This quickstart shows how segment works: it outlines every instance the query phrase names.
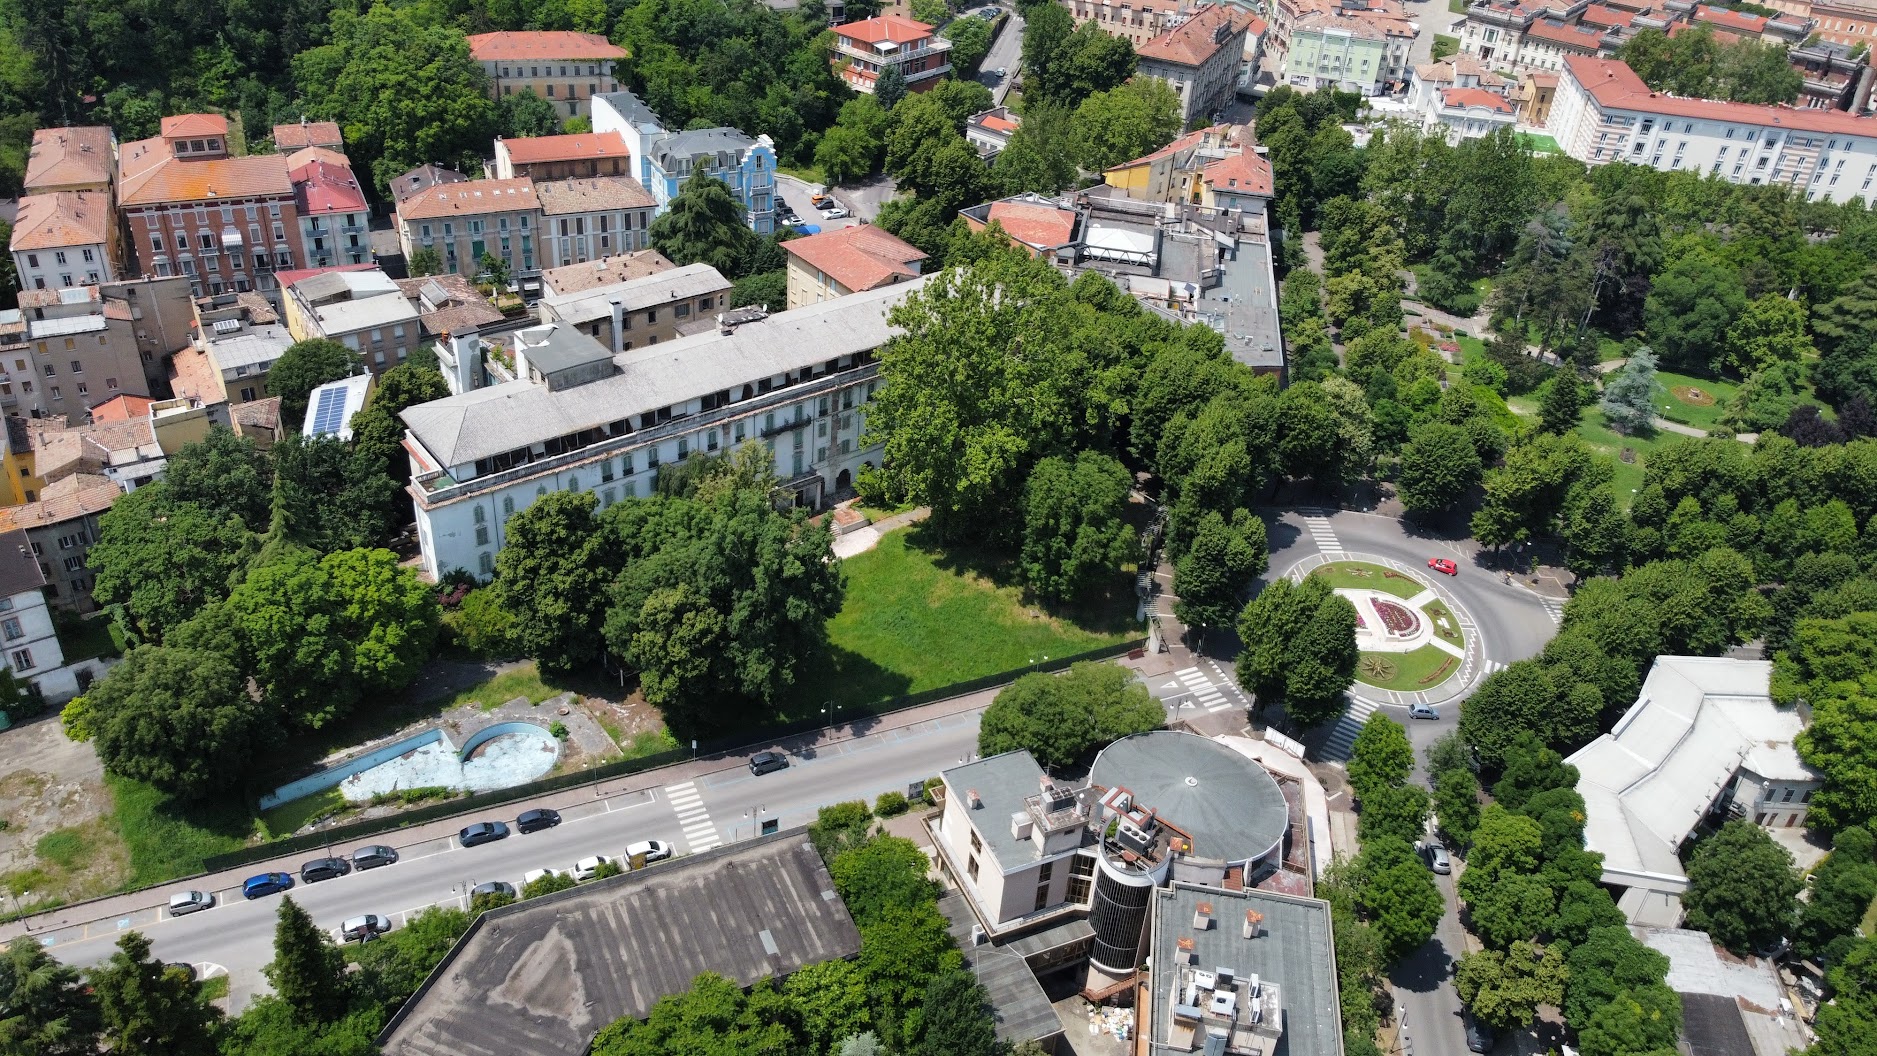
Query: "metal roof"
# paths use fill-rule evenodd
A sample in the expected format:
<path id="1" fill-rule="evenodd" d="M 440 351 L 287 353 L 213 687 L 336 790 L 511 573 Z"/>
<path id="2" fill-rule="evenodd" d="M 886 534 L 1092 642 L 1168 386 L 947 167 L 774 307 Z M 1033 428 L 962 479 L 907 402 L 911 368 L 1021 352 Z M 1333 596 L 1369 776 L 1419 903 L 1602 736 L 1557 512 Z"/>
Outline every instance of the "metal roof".
<path id="1" fill-rule="evenodd" d="M 1258 858 L 1280 843 L 1289 827 L 1290 809 L 1275 780 L 1255 761 L 1218 742 L 1194 734 L 1172 731 L 1156 731 L 1128 736 L 1107 746 L 1097 757 L 1089 773 L 1089 782 L 1107 788 L 1126 787 L 1139 807 L 1156 811 L 1158 816 L 1193 837 L 1191 857 L 1230 863 Z"/>
<path id="2" fill-rule="evenodd" d="M 624 282 L 582 290 L 576 293 L 547 295 L 540 300 L 543 308 L 562 321 L 578 324 L 610 318 L 612 300 L 620 300 L 623 310 L 629 312 L 728 290 L 733 284 L 712 266 L 699 263 Z"/>

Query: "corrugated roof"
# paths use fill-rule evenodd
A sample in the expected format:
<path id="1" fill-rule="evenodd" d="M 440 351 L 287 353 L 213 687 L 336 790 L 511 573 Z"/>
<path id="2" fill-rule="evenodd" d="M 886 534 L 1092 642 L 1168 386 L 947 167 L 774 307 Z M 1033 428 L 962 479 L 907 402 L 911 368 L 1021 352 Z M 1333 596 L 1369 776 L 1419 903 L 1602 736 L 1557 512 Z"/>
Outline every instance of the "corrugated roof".
<path id="1" fill-rule="evenodd" d="M 781 243 L 784 250 L 827 275 L 850 291 L 868 290 L 919 274 L 916 263 L 927 258 L 926 252 L 871 224 L 860 224 Z"/>
<path id="2" fill-rule="evenodd" d="M 470 35 L 467 39 L 472 57 L 478 61 L 589 60 L 624 59 L 630 54 L 626 49 L 613 44 L 604 36 L 598 34 L 563 31 L 513 31 Z"/>
<path id="3" fill-rule="evenodd" d="M 109 241 L 113 215 L 108 194 L 96 191 L 63 191 L 28 195 L 20 199 L 13 227 L 10 248 L 15 252 L 103 244 Z"/>
<path id="4" fill-rule="evenodd" d="M 402 200 L 398 207 L 398 214 L 402 220 L 444 218 L 539 209 L 539 205 L 532 180 L 527 177 L 501 180 L 477 180 L 460 183 L 439 184 L 417 192 Z"/>
<path id="5" fill-rule="evenodd" d="M 600 132 L 503 139 L 497 140 L 514 164 L 534 164 L 561 161 L 606 158 L 629 158 L 629 151 L 621 133 Z"/>
<path id="6" fill-rule="evenodd" d="M 112 131 L 109 127 L 77 126 L 38 129 L 34 134 L 23 180 L 24 189 L 29 193 L 38 189 L 88 185 L 106 186 L 110 183 L 115 162 Z"/>

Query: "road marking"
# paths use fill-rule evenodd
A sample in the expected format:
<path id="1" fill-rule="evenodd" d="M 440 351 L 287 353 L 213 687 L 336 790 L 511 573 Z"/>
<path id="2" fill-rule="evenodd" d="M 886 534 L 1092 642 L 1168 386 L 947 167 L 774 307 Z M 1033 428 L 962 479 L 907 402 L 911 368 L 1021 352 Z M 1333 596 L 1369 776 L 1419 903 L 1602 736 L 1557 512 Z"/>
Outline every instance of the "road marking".
<path id="1" fill-rule="evenodd" d="M 717 846 L 722 842 L 715 826 L 711 819 L 693 780 L 668 786 L 664 790 L 677 816 L 690 852 L 697 853 Z"/>
<path id="2" fill-rule="evenodd" d="M 1319 549 L 1327 553 L 1341 553 L 1344 549 L 1327 517 L 1316 515 L 1304 515 L 1303 520 L 1307 530 Z"/>
<path id="3" fill-rule="evenodd" d="M 1346 761 L 1350 756 L 1356 738 L 1365 722 L 1380 707 L 1377 703 L 1358 696 L 1352 696 L 1350 705 L 1327 737 L 1319 754 L 1319 761 Z"/>
<path id="4" fill-rule="evenodd" d="M 1554 623 L 1561 624 L 1565 602 L 1561 600 L 1547 597 L 1540 597 L 1541 603 Z"/>

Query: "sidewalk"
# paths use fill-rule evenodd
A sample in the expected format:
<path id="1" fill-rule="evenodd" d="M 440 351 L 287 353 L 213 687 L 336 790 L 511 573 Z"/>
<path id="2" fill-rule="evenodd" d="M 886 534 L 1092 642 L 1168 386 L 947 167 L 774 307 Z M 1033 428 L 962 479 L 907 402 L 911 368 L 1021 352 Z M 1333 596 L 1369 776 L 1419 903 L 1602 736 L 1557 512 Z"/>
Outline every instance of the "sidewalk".
<path id="1" fill-rule="evenodd" d="M 930 514 L 930 507 L 921 507 L 887 517 L 837 537 L 834 541 L 832 549 L 835 556 L 845 559 L 874 548 L 885 533 L 926 519 Z"/>

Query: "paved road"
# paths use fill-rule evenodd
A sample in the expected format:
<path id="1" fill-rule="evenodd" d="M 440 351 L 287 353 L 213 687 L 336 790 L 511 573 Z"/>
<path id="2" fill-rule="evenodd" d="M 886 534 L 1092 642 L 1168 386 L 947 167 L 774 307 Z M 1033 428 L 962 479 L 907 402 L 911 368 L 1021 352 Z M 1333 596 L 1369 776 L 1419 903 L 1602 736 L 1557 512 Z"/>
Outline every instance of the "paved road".
<path id="1" fill-rule="evenodd" d="M 978 80 L 992 90 L 994 101 L 1001 106 L 1018 75 L 1021 63 L 1021 45 L 1025 22 L 1015 10 L 1007 10 L 1005 19 L 979 68 Z M 999 68 L 1006 70 L 1006 76 L 1000 79 L 993 74 Z"/>
<path id="2" fill-rule="evenodd" d="M 345 917 L 370 912 L 392 917 L 395 926 L 424 906 L 461 900 L 463 890 L 483 881 L 504 880 L 519 886 L 524 872 L 540 867 L 566 868 L 590 854 L 621 855 L 629 842 L 659 838 L 687 853 L 752 836 L 764 820 L 776 820 L 783 829 L 810 822 L 821 805 L 901 789 L 975 753 L 979 707 L 800 751 L 786 770 L 754 778 L 738 759 L 716 772 L 562 808 L 562 826 L 465 850 L 447 835 L 400 848 L 401 860 L 394 865 L 293 889 L 293 895 L 323 927 L 336 929 Z M 266 985 L 260 969 L 271 959 L 277 896 L 244 902 L 235 888 L 217 890 L 217 908 L 177 919 L 158 909 L 50 931 L 34 931 L 60 960 L 83 967 L 107 959 L 121 930 L 136 927 L 151 937 L 157 958 L 194 963 L 205 973 L 230 973 L 233 1008 L 239 1009 Z M 489 816 L 511 820 L 528 803 Z M 284 863 L 268 863 L 243 872 L 283 868 Z M 346 854 L 354 843 L 333 848 Z M 397 843 L 396 833 L 379 838 Z"/>
<path id="3" fill-rule="evenodd" d="M 776 184 L 776 196 L 791 206 L 802 219 L 804 224 L 817 225 L 825 232 L 859 224 L 861 219 L 852 216 L 839 220 L 828 220 L 812 206 L 811 195 L 825 191 L 825 185 L 812 184 L 789 175 L 778 173 Z"/>

